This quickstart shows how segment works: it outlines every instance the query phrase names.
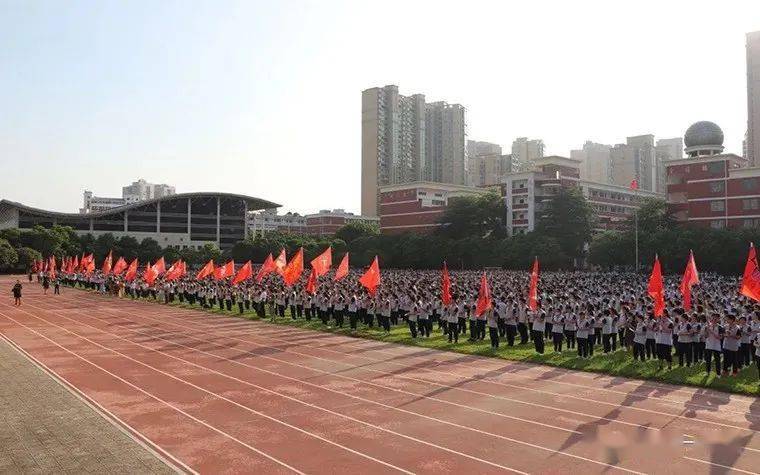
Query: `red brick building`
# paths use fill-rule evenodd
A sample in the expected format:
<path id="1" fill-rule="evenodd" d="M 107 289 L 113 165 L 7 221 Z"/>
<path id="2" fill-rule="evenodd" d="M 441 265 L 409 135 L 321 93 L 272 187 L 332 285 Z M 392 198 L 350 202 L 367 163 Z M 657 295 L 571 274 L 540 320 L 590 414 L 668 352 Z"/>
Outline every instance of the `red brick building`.
<path id="1" fill-rule="evenodd" d="M 380 231 L 385 234 L 397 234 L 407 232 L 429 232 L 440 226 L 439 222 L 448 204 L 450 199 L 462 196 L 485 193 L 488 189 L 429 182 L 414 182 L 405 184 L 384 186 L 379 188 L 379 205 Z"/>
<path id="2" fill-rule="evenodd" d="M 358 221 L 376 224 L 379 222 L 379 218 L 362 216 L 353 214 L 342 209 L 335 209 L 333 210 L 321 210 L 317 213 L 311 214 L 305 216 L 305 229 L 307 234 L 319 236 L 329 236 L 333 235 L 341 228 L 347 224 Z"/>

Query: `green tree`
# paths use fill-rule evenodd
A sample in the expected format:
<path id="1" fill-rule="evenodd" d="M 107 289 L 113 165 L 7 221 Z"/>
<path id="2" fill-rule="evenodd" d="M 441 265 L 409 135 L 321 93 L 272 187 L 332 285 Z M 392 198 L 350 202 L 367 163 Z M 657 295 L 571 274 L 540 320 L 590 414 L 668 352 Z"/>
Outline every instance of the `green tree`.
<path id="1" fill-rule="evenodd" d="M 440 220 L 441 226 L 440 233 L 445 236 L 456 239 L 469 236 L 484 237 L 500 237 L 505 235 L 505 228 L 504 223 L 507 211 L 502 197 L 493 190 L 487 193 L 473 196 L 473 195 L 449 198 L 448 204 Z"/>
<path id="2" fill-rule="evenodd" d="M 6 271 L 15 268 L 18 262 L 19 257 L 16 251 L 6 239 L 0 239 L 0 270 Z"/>
<path id="3" fill-rule="evenodd" d="M 347 224 L 340 228 L 335 234 L 335 238 L 343 240 L 345 243 L 349 244 L 359 237 L 375 236 L 380 234 L 379 225 L 376 223 L 371 223 L 364 221 L 355 221 Z"/>
<path id="4" fill-rule="evenodd" d="M 138 254 L 140 262 L 154 262 L 160 258 L 163 254 L 163 251 L 157 241 L 151 238 L 144 238 L 140 243 Z"/>
<path id="5" fill-rule="evenodd" d="M 637 212 L 638 226 L 640 235 L 670 230 L 674 228 L 675 222 L 672 214 L 665 200 L 658 198 L 645 198 Z M 627 223 L 629 229 L 633 230 L 634 224 L 634 216 L 631 216 Z"/>
<path id="6" fill-rule="evenodd" d="M 536 228 L 536 233 L 556 239 L 565 255 L 571 258 L 580 259 L 584 256 L 584 246 L 590 241 L 592 230 L 592 210 L 579 187 L 564 188 L 560 187 L 554 195 L 547 201 L 541 203 L 541 208 L 537 211 L 539 215 L 538 224 Z"/>
<path id="7" fill-rule="evenodd" d="M 198 251 L 198 258 L 200 264 L 204 264 L 212 259 L 217 263 L 221 260 L 222 254 L 218 247 L 217 247 L 215 243 L 205 243 Z"/>
<path id="8" fill-rule="evenodd" d="M 32 264 L 36 261 L 42 260 L 42 256 L 40 252 L 28 247 L 21 247 L 16 250 L 18 257 L 18 261 L 17 268 L 25 270 L 31 268 Z"/>

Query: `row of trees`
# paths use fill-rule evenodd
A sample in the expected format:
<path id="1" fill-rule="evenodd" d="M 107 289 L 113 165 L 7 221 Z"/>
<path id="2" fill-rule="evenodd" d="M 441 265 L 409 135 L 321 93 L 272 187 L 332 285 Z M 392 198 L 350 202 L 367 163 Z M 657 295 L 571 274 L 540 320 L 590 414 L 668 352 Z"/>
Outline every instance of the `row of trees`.
<path id="1" fill-rule="evenodd" d="M 536 230 L 530 233 L 508 236 L 506 232 L 506 209 L 503 199 L 495 192 L 452 200 L 441 220 L 444 224 L 433 234 L 380 235 L 377 226 L 360 223 L 348 224 L 331 237 L 318 237 L 274 232 L 248 237 L 223 254 L 213 243 L 198 249 L 162 249 L 157 241 L 147 238 L 141 241 L 127 236 L 117 238 L 110 234 L 78 236 L 71 228 L 59 226 L 21 231 L 14 229 L 0 231 L 0 271 L 25 270 L 35 260 L 51 255 L 59 257 L 93 253 L 99 263 L 110 251 L 127 259 L 138 258 L 141 262 L 154 261 L 163 255 L 170 262 L 180 258 L 195 268 L 211 259 L 262 262 L 269 253 L 276 254 L 284 247 L 290 254 L 303 246 L 307 262 L 330 245 L 337 258 L 350 251 L 353 266 L 367 265 L 377 254 L 384 268 L 409 268 L 422 269 L 439 268 L 444 260 L 452 268 L 473 269 L 487 267 L 502 267 L 510 269 L 528 269 L 535 255 L 539 257 L 543 269 L 570 269 L 590 265 L 605 269 L 635 268 L 634 224 L 632 220 L 626 223 L 623 230 L 593 235 L 593 212 L 580 190 L 560 188 L 550 201 L 538 204 Z M 694 251 L 701 270 L 730 274 L 741 273 L 749 241 L 760 242 L 760 230 L 735 231 L 688 227 L 675 223 L 664 200 L 650 199 L 644 203 L 638 214 L 640 268 L 647 272 L 657 252 L 665 272 L 681 272 L 690 248 Z"/>

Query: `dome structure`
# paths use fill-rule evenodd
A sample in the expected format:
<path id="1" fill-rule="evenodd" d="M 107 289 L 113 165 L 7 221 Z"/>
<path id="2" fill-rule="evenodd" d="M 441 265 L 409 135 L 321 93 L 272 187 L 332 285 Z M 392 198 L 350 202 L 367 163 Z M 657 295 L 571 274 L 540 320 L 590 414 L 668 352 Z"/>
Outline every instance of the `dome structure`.
<path id="1" fill-rule="evenodd" d="M 684 139 L 685 151 L 689 157 L 710 156 L 722 153 L 723 149 L 724 134 L 721 128 L 715 123 L 708 121 L 700 121 L 691 125 L 685 132 Z"/>

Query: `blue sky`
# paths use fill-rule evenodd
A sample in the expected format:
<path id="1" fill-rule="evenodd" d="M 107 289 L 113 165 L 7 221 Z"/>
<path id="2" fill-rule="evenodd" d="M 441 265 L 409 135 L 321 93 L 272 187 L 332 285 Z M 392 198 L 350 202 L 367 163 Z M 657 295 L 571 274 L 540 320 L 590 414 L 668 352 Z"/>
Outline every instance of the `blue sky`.
<path id="1" fill-rule="evenodd" d="M 506 147 L 518 136 L 542 137 L 549 153 L 567 155 L 586 140 L 615 144 L 629 135 L 652 133 L 659 137 L 679 136 L 695 120 L 713 120 L 725 129 L 727 151 L 740 152 L 746 121 L 744 32 L 760 29 L 760 1 L 489 2 L 485 1 L 458 2 L 216 1 L 56 1 L 0 0 L 0 197 L 62 211 L 76 211 L 85 187 L 98 195 L 119 196 L 121 187 L 139 178 L 173 184 L 179 192 L 214 190 L 244 193 L 279 202 L 286 208 L 306 213 L 337 206 L 358 212 L 360 160 L 360 92 L 367 87 L 398 83 L 402 94 L 423 93 L 430 99 L 461 103 L 467 107 L 469 138 L 499 143 Z"/>

